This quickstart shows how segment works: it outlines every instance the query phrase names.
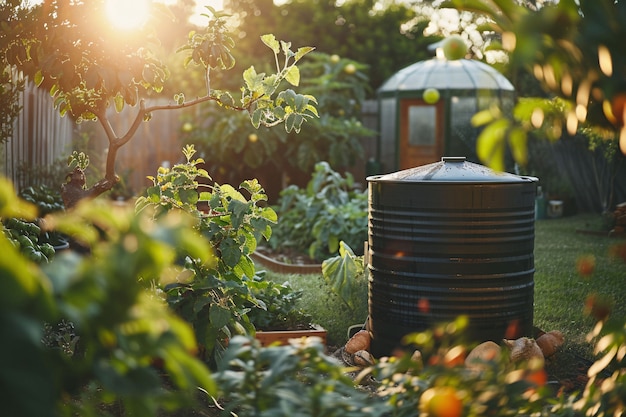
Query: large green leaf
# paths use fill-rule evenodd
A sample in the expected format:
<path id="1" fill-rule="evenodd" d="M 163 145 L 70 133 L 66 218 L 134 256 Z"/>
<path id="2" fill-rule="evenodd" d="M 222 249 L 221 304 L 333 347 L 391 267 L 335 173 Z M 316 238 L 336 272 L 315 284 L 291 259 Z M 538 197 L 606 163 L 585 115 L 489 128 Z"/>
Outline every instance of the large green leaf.
<path id="1" fill-rule="evenodd" d="M 322 264 L 322 273 L 324 278 L 331 286 L 333 290 L 349 307 L 354 308 L 352 296 L 356 283 L 356 278 L 363 273 L 364 269 L 362 259 L 356 256 L 350 247 L 341 241 L 339 246 L 339 256 L 325 260 Z"/>

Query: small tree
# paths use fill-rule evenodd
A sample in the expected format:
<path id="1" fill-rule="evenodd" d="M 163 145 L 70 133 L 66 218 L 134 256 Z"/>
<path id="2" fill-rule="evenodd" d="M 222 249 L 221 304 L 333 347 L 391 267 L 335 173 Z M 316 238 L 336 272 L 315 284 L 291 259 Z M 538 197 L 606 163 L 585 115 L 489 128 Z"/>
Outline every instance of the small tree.
<path id="1" fill-rule="evenodd" d="M 567 0 L 547 3 L 542 7 L 527 4 L 522 5 L 513 0 L 498 1 L 482 0 L 452 0 L 444 2 L 443 6 L 472 11 L 487 17 L 490 22 L 482 27 L 494 38 L 489 47 L 507 51 L 510 69 L 524 70 L 534 75 L 541 84 L 549 98 L 522 102 L 515 108 L 513 120 L 508 120 L 496 109 L 484 111 L 475 116 L 474 123 L 486 126 L 478 140 L 478 156 L 493 167 L 501 169 L 504 165 L 505 150 L 508 142 L 516 161 L 523 166 L 527 160 L 527 132 L 532 129 L 540 130 L 543 135 L 554 140 L 559 139 L 565 130 L 573 136 L 579 128 L 593 129 L 606 139 L 619 140 L 621 153 L 626 154 L 626 78 L 626 56 L 623 52 L 622 40 L 626 34 L 626 3 L 612 0 Z"/>
<path id="2" fill-rule="evenodd" d="M 304 47 L 292 52 L 290 43 L 277 40 L 273 35 L 265 35 L 260 38 L 274 53 L 276 70 L 273 74 L 257 73 L 253 66 L 244 71 L 240 99 L 236 100 L 231 94 L 215 88 L 211 83 L 212 72 L 233 68 L 235 60 L 231 52 L 235 44 L 227 28 L 224 15 L 209 7 L 208 24 L 202 31 L 192 31 L 179 51 L 187 54 L 185 66 L 193 64 L 202 67 L 204 74 L 205 90 L 195 98 L 188 100 L 183 92 L 175 94 L 171 103 L 164 105 L 148 105 L 145 99 L 162 92 L 170 70 L 152 51 L 158 39 L 156 28 L 147 23 L 137 37 L 115 35 L 101 20 L 104 4 L 102 0 L 85 3 L 54 0 L 31 9 L 22 22 L 10 21 L 6 25 L 9 34 L 2 57 L 8 65 L 22 72 L 39 86 L 48 89 L 61 115 L 69 115 L 79 123 L 83 121 L 97 121 L 105 131 L 109 143 L 104 177 L 88 189 L 79 167 L 72 174 L 73 180 L 64 187 L 64 199 L 69 207 L 84 197 L 95 197 L 112 188 L 119 180 L 116 174 L 115 161 L 119 149 L 131 140 L 142 122 L 149 120 L 155 111 L 179 109 L 213 101 L 228 109 L 247 112 L 254 127 L 271 126 L 283 123 L 287 131 L 298 131 L 305 119 L 317 116 L 314 97 L 283 88 L 283 80 L 295 87 L 299 84 L 300 74 L 296 63 L 314 48 Z M 113 105 L 117 112 L 134 112 L 133 121 L 125 132 L 115 132 L 111 124 L 106 110 Z M 155 4 L 156 10 L 167 12 L 166 7 Z"/>

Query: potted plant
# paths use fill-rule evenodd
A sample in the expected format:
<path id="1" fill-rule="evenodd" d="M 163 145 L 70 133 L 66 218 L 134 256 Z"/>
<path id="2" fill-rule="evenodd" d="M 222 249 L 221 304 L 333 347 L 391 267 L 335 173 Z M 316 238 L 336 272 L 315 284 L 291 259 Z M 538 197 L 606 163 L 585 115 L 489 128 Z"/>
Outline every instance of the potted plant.
<path id="1" fill-rule="evenodd" d="M 320 338 L 325 346 L 327 332 L 323 327 L 312 323 L 312 317 L 297 305 L 302 296 L 302 291 L 294 290 L 288 282 L 281 284 L 263 279 L 265 273 L 261 272 L 247 284 L 257 304 L 252 306 L 247 314 L 250 320 L 256 329 L 255 337 L 264 347 L 272 344 L 287 345 L 290 339 L 314 336 Z"/>

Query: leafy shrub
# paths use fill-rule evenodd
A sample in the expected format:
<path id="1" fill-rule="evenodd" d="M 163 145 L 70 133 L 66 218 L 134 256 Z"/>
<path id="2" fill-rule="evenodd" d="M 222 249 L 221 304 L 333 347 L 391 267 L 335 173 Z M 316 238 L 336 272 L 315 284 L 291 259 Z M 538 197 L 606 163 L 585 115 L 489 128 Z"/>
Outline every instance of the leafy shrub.
<path id="1" fill-rule="evenodd" d="M 48 214 L 56 212 L 63 211 L 65 208 L 61 195 L 59 191 L 46 185 L 42 184 L 40 185 L 30 186 L 20 191 L 20 195 L 23 199 L 37 206 L 39 216 L 43 217 Z"/>
<path id="2" fill-rule="evenodd" d="M 306 340 L 286 346 L 276 346 L 261 348 L 258 343 L 245 338 L 237 337 L 232 340 L 218 371 L 214 376 L 226 401 L 221 415 L 255 416 L 279 417 L 283 416 L 368 417 L 382 416 L 384 412 L 391 411 L 389 406 L 371 396 L 367 392 L 356 390 L 353 383 L 336 360 L 324 354 L 322 345 L 313 339 Z"/>
<path id="3" fill-rule="evenodd" d="M 186 145 L 183 150 L 187 162 L 174 165 L 171 169 L 160 167 L 156 177 L 150 177 L 154 185 L 146 190 L 146 195 L 137 198 L 136 208 L 139 212 L 152 207 L 156 218 L 173 211 L 181 211 L 191 214 L 196 220 L 195 228 L 209 243 L 212 253 L 210 262 L 201 262 L 185 253 L 179 255 L 184 258 L 182 272 L 171 282 L 162 284 L 168 303 L 173 310 L 193 326 L 196 337 L 202 347 L 201 356 L 212 364 L 225 348 L 229 339 L 235 334 L 253 334 L 255 330 L 247 315 L 251 308 L 265 308 L 251 293 L 248 285 L 256 276 L 255 265 L 250 257 L 261 238 L 269 239 L 272 231 L 270 225 L 276 221 L 276 215 L 273 209 L 259 205 L 267 199 L 262 188 L 256 180 L 244 181 L 240 188 L 249 194 L 249 200 L 230 185 L 202 184 L 197 180 L 210 180 L 209 174 L 198 166 L 204 162 L 201 158 L 193 159 L 195 152 L 193 145 Z M 206 212 L 197 209 L 199 204 L 206 204 Z"/>
<path id="4" fill-rule="evenodd" d="M 360 138 L 372 136 L 376 133 L 360 123 L 361 107 L 369 88 L 367 78 L 361 70 L 365 68 L 363 64 L 347 59 L 336 60 L 330 55 L 313 51 L 300 62 L 301 83 L 300 88 L 304 94 L 314 95 L 317 99 L 320 118 L 311 119 L 303 125 L 300 134 L 276 127 L 255 129 L 250 125 L 248 116 L 243 112 L 235 112 L 225 115 L 219 106 L 213 105 L 203 107 L 204 113 L 201 118 L 206 125 L 194 126 L 184 134 L 184 142 L 196 144 L 209 165 L 211 172 L 223 172 L 227 175 L 246 175 L 250 172 L 255 172 L 255 179 L 265 170 L 277 168 L 281 172 L 309 173 L 317 161 L 327 161 L 334 167 L 344 167 L 352 165 L 362 157 L 363 149 Z M 350 65 L 360 70 L 350 74 L 344 70 Z"/>
<path id="5" fill-rule="evenodd" d="M 279 216 L 278 225 L 274 227 L 274 239 L 268 243 L 274 249 L 288 247 L 306 253 L 311 257 L 320 261 L 336 253 L 339 248 L 339 242 L 344 241 L 352 248 L 361 248 L 367 237 L 367 193 L 356 189 L 354 179 L 349 172 L 344 176 L 332 170 L 327 162 L 320 162 L 315 165 L 315 169 L 305 190 L 293 184 L 282 191 L 276 210 Z"/>
<path id="6" fill-rule="evenodd" d="M 185 216 L 168 216 L 156 222 L 94 201 L 72 212 L 56 214 L 49 222 L 90 246 L 91 254 L 83 257 L 69 250 L 44 267 L 39 267 L 25 257 L 0 233 L 0 273 L 3 289 L 0 293 L 0 339 L 8 342 L 0 344 L 0 398 L 4 414 L 18 416 L 103 415 L 103 405 L 116 403 L 130 415 L 144 416 L 155 415 L 158 409 L 175 408 L 194 400 L 197 386 L 211 393 L 216 391 L 208 369 L 194 355 L 196 344 L 190 326 L 172 314 L 150 286 L 150 278 L 164 275 L 171 268 L 177 250 L 183 250 L 198 259 L 206 259 L 209 250 L 205 242 L 191 232 L 189 219 Z M 11 184 L 0 178 L 0 215 L 3 219 L 18 216 L 30 221 L 36 217 L 36 208 L 17 198 Z M 82 355 L 68 355 L 74 350 L 77 333 Z M 62 323 L 73 323 L 56 329 L 43 323 Z"/>
<path id="7" fill-rule="evenodd" d="M 247 283 L 249 288 L 256 300 L 262 307 L 251 306 L 248 316 L 250 320 L 258 330 L 272 331 L 277 330 L 289 330 L 308 329 L 312 323 L 312 317 L 302 309 L 296 306 L 297 302 L 302 298 L 302 291 L 298 291 L 292 288 L 288 282 L 280 284 L 263 279 L 264 274 Z"/>

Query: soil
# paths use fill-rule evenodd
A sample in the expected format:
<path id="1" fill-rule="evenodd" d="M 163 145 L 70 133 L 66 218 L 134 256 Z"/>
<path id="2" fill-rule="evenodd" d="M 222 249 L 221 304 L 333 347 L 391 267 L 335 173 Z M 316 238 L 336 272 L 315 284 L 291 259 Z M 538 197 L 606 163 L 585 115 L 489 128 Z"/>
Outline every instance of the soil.
<path id="1" fill-rule="evenodd" d="M 561 350 L 551 357 L 545 359 L 545 369 L 548 375 L 548 386 L 554 389 L 555 394 L 563 393 L 567 395 L 582 392 L 589 380 L 587 372 L 593 362 L 567 350 Z M 602 379 L 610 376 L 609 372 L 603 371 L 595 383 L 601 383 Z"/>
<path id="2" fill-rule="evenodd" d="M 259 246 L 256 251 L 278 262 L 295 265 L 316 265 L 322 263 L 311 258 L 307 255 L 293 249 L 289 248 L 274 249 L 267 246 Z"/>

